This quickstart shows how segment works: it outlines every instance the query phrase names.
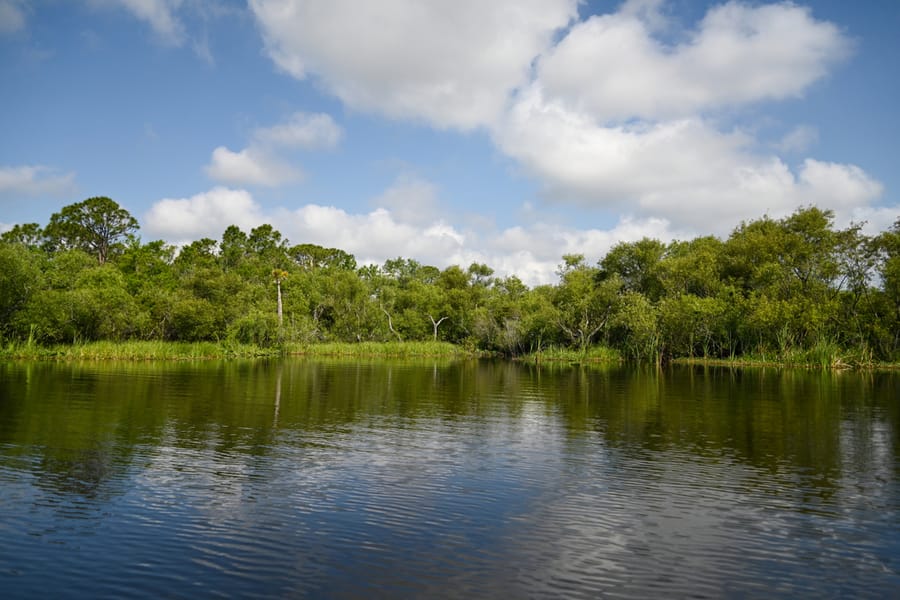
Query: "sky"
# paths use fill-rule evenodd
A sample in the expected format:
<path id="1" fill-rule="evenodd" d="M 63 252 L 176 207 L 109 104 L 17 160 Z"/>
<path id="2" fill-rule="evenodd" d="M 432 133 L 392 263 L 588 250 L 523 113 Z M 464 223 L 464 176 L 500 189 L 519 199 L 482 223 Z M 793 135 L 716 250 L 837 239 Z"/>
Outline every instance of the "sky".
<path id="1" fill-rule="evenodd" d="M 836 227 L 862 222 L 870 235 L 888 229 L 900 216 L 900 69 L 900 3 L 893 0 L 812 0 L 789 3 L 682 0 L 575 1 L 571 0 L 247 0 L 0 0 L 0 231 L 28 221 L 44 225 L 61 207 L 95 196 L 110 196 L 140 221 L 140 238 L 182 244 L 205 237 L 218 239 L 231 223 L 246 231 L 269 222 L 293 244 L 312 243 L 350 251 L 362 265 L 402 257 L 441 267 L 486 262 L 499 275 L 516 275 L 529 285 L 554 282 L 562 255 L 576 253 L 595 263 L 615 244 L 650 237 L 666 241 L 712 234 L 724 238 L 743 220 L 784 217 L 803 205 L 834 210 Z"/>

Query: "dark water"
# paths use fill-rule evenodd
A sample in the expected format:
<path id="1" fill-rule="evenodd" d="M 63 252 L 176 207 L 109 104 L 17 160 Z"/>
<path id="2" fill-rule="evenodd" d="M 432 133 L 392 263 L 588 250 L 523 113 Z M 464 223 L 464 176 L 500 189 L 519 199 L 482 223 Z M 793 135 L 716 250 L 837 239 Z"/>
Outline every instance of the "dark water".
<path id="1" fill-rule="evenodd" d="M 889 374 L 829 374 L 789 371 L 539 369 L 504 362 L 414 363 L 287 362 L 0 364 L 0 594 L 3 598 L 418 597 L 897 597 L 900 593 L 900 376 Z"/>

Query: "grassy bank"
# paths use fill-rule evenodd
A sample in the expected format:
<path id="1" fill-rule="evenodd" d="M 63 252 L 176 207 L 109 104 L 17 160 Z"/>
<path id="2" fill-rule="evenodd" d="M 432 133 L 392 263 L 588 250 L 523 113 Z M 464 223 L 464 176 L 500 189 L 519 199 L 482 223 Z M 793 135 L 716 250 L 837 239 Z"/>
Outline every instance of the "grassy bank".
<path id="1" fill-rule="evenodd" d="M 25 342 L 10 342 L 0 347 L 0 359 L 41 360 L 117 360 L 130 361 L 153 360 L 198 360 L 294 356 L 350 358 L 471 358 L 485 355 L 476 351 L 449 343 L 432 341 L 288 344 L 266 347 L 228 342 L 195 342 L 127 341 L 121 342 L 100 341 L 61 345 L 46 346 Z M 683 357 L 672 359 L 671 364 L 741 367 L 813 368 L 827 370 L 858 369 L 900 369 L 900 364 L 875 362 L 869 353 L 844 351 L 829 343 L 809 349 L 767 354 L 760 353 L 724 358 Z M 551 347 L 516 359 L 529 364 L 617 364 L 625 361 L 619 350 L 594 345 L 583 352 L 573 349 Z"/>
<path id="2" fill-rule="evenodd" d="M 219 358 L 248 358 L 281 355 L 280 348 L 263 348 L 251 345 L 204 342 L 125 341 L 121 342 L 97 341 L 92 342 L 47 346 L 24 343 L 9 343 L 0 350 L 0 358 L 42 360 L 199 360 Z"/>
<path id="3" fill-rule="evenodd" d="M 673 359 L 673 364 L 696 364 L 714 366 L 743 367 L 776 367 L 830 370 L 893 369 L 900 368 L 900 364 L 875 361 L 871 352 L 864 349 L 846 350 L 830 342 L 821 342 L 807 349 L 794 348 L 778 352 L 764 353 L 760 352 L 720 359 L 712 358 L 685 357 Z"/>
<path id="4" fill-rule="evenodd" d="M 583 351 L 574 349 L 551 347 L 523 356 L 519 360 L 531 364 L 540 364 L 544 362 L 567 363 L 619 363 L 623 361 L 621 353 L 614 349 L 603 346 L 592 346 Z"/>
<path id="5" fill-rule="evenodd" d="M 401 358 L 424 357 L 446 357 L 450 358 L 474 356 L 474 354 L 452 344 L 441 342 L 386 342 L 295 344 L 267 347 L 226 342 L 194 342 L 126 341 L 120 342 L 99 341 L 64 345 L 44 346 L 25 342 L 19 343 L 11 342 L 0 348 L 0 359 L 51 360 L 191 360 L 272 357 L 289 355 L 333 357 L 396 357 Z"/>
<path id="6" fill-rule="evenodd" d="M 423 341 L 411 341 L 407 342 L 380 342 L 287 344 L 283 349 L 284 354 L 291 355 L 329 357 L 372 357 L 405 358 L 432 357 L 459 358 L 479 356 L 479 354 L 447 342 Z"/>

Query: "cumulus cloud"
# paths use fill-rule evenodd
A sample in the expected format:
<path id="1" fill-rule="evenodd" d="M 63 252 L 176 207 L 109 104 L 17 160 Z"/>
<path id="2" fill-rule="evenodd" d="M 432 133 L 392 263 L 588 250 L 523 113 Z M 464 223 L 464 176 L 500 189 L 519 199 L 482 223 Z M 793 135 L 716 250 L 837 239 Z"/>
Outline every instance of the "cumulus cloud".
<path id="1" fill-rule="evenodd" d="M 26 16 L 21 2 L 17 0 L 0 0 L 0 34 L 11 34 L 23 30 L 26 24 Z"/>
<path id="2" fill-rule="evenodd" d="M 698 23 L 683 27 L 668 16 L 664 0 L 627 0 L 617 11 L 578 20 L 574 2 L 464 2 L 445 5 L 402 0 L 381 3 L 317 2 L 313 0 L 251 0 L 250 6 L 262 32 L 269 57 L 282 69 L 297 78 L 311 77 L 350 107 L 392 117 L 422 121 L 437 127 L 486 127 L 497 147 L 543 184 L 545 199 L 616 209 L 643 219 L 658 217 L 681 229 L 723 233 L 743 218 L 785 214 L 808 202 L 851 212 L 872 205 L 881 193 L 881 185 L 856 165 L 833 165 L 812 158 L 790 165 L 777 152 L 798 155 L 816 142 L 817 130 L 800 125 L 765 152 L 751 130 L 740 126 L 741 111 L 749 105 L 800 97 L 852 52 L 852 41 L 834 24 L 816 19 L 810 9 L 788 2 L 758 5 L 732 1 L 710 8 Z M 389 194 L 383 201 L 397 215 L 415 202 L 394 201 Z M 428 198 L 426 191 L 401 188 L 394 195 Z"/>
<path id="3" fill-rule="evenodd" d="M 171 199 L 167 198 L 156 202 L 141 220 L 145 232 L 152 237 L 158 237 L 176 244 L 188 243 L 206 237 L 218 240 L 229 225 L 237 225 L 246 231 L 267 221 L 261 208 L 248 191 L 217 187 L 187 198 Z"/>
<path id="4" fill-rule="evenodd" d="M 491 123 L 503 111 L 509 92 L 527 80 L 532 60 L 550 44 L 554 33 L 576 17 L 576 0 L 461 0 L 451 3 L 392 0 L 361 2 L 350 0 L 250 0 L 250 6 L 262 32 L 268 54 L 278 67 L 300 80 L 311 75 L 349 107 L 395 117 L 421 120 L 439 127 L 471 128 Z"/>
<path id="5" fill-rule="evenodd" d="M 186 39 L 185 28 L 182 22 L 176 15 L 176 11 L 182 4 L 181 0 L 92 0 L 93 4 L 108 7 L 118 7 L 128 11 L 135 17 L 150 26 L 156 36 L 164 43 L 176 46 L 182 45 Z"/>
<path id="6" fill-rule="evenodd" d="M 547 97 L 562 102 L 571 109 L 588 112 L 602 121 L 641 119 L 678 118 L 721 107 L 733 107 L 762 100 L 776 100 L 798 96 L 827 72 L 829 67 L 849 53 L 850 43 L 833 24 L 815 20 L 808 9 L 791 4 L 752 6 L 734 2 L 711 9 L 696 28 L 680 43 L 671 46 L 653 35 L 659 18 L 647 18 L 648 11 L 629 10 L 635 3 L 626 4 L 625 9 L 615 14 L 592 17 L 575 25 L 561 41 L 540 59 L 537 76 Z"/>
<path id="7" fill-rule="evenodd" d="M 405 175 L 398 178 L 392 186 L 372 200 L 371 204 L 377 207 L 387 208 L 394 215 L 405 222 L 416 223 L 425 223 L 433 221 L 438 216 L 439 206 L 436 186 L 430 182 L 411 175 Z"/>
<path id="8" fill-rule="evenodd" d="M 25 195 L 29 196 L 50 195 L 58 195 L 72 192 L 75 187 L 74 181 L 75 173 L 60 173 L 55 169 L 40 165 L 22 165 L 20 166 L 0 166 L 0 194 L 6 196 Z"/>
<path id="9" fill-rule="evenodd" d="M 343 131 L 334 121 L 330 115 L 322 113 L 312 114 L 297 111 L 284 122 L 271 127 L 257 129 L 253 135 L 256 145 L 298 148 L 309 150 L 328 149 L 334 149 L 343 137 Z"/>
<path id="10" fill-rule="evenodd" d="M 718 108 L 733 111 L 749 103 L 798 96 L 826 73 L 833 64 L 847 55 L 851 44 L 834 25 L 815 20 L 808 9 L 789 4 L 750 6 L 734 2 L 712 8 L 693 31 L 684 32 L 683 41 L 674 45 L 664 43 L 655 32 L 670 25 L 660 13 L 660 2 L 640 0 L 627 3 L 619 12 L 582 20 L 539 60 L 533 81 L 516 94 L 506 114 L 491 131 L 498 148 L 516 159 L 543 184 L 545 198 L 630 211 L 644 217 L 661 217 L 681 229 L 724 234 L 741 219 L 788 214 L 799 205 L 814 203 L 827 208 L 854 210 L 871 204 L 881 195 L 881 185 L 857 166 L 825 163 L 810 158 L 794 168 L 776 154 L 760 151 L 758 140 L 747 130 L 735 125 L 724 127 L 714 114 Z M 815 141 L 816 129 L 798 126 L 777 145 L 783 151 L 800 152 Z"/>
<path id="11" fill-rule="evenodd" d="M 742 219 L 755 218 L 765 213 L 775 216 L 787 214 L 800 205 L 813 203 L 826 208 L 851 208 L 869 205 L 879 197 L 883 187 L 857 166 L 828 163 L 808 159 L 795 171 L 777 156 L 756 153 L 754 139 L 741 131 L 720 132 L 701 119 L 692 118 L 652 123 L 642 122 L 606 127 L 589 116 L 546 101 L 536 88 L 522 97 L 495 133 L 495 140 L 502 150 L 520 161 L 546 185 L 545 195 L 549 198 L 620 207 L 646 216 L 660 216 L 680 228 L 723 234 Z"/>
<path id="12" fill-rule="evenodd" d="M 298 79 L 308 78 L 352 109 L 447 128 L 485 128 L 496 147 L 541 182 L 547 203 L 564 202 L 619 211 L 622 219 L 610 229 L 574 228 L 535 219 L 535 224 L 499 229 L 488 223 L 460 225 L 441 217 L 435 185 L 414 177 L 402 177 L 372 201 L 372 211 L 356 213 L 318 203 L 264 212 L 245 191 L 221 188 L 187 199 L 162 201 L 153 210 L 178 215 L 183 223 L 215 223 L 211 236 L 218 236 L 227 224 L 272 222 L 291 240 L 339 247 L 372 264 L 401 255 L 439 266 L 485 262 L 502 274 L 516 274 L 529 284 L 551 282 L 563 253 L 582 253 L 595 262 L 615 243 L 650 236 L 664 241 L 710 233 L 725 235 L 739 222 L 766 214 L 778 218 L 807 203 L 836 210 L 839 226 L 865 218 L 883 228 L 893 222 L 897 208 L 875 208 L 883 186 L 858 166 L 799 156 L 816 141 L 816 129 L 799 125 L 767 149 L 741 121 L 748 106 L 802 96 L 852 51 L 852 42 L 833 24 L 816 19 L 810 10 L 792 3 L 748 4 L 733 1 L 711 8 L 699 22 L 686 28 L 668 17 L 663 0 L 628 0 L 616 12 L 577 20 L 575 0 L 426 3 L 409 0 L 361 3 L 344 0 L 249 0 L 269 56 L 278 67 Z M 315 150 L 335 148 L 344 133 L 328 116 L 297 113 L 278 125 L 253 130 L 243 151 L 216 148 L 208 169 L 212 178 L 235 185 L 276 185 L 295 173 L 284 157 L 290 149 Z M 223 196 L 235 194 L 228 220 L 220 218 Z M 794 154 L 797 162 L 789 162 L 777 153 Z"/>
<path id="13" fill-rule="evenodd" d="M 264 150 L 252 147 L 236 152 L 230 150 L 223 145 L 214 149 L 210 162 L 206 169 L 208 176 L 216 181 L 236 185 L 253 185 L 276 186 L 302 179 L 302 172 L 279 158 L 268 153 Z"/>
<path id="14" fill-rule="evenodd" d="M 258 128 L 252 132 L 249 146 L 235 153 L 224 146 L 216 147 L 206 168 L 207 175 L 216 181 L 233 185 L 259 185 L 272 187 L 301 180 L 304 176 L 300 169 L 291 165 L 282 155 L 285 150 L 292 149 L 314 150 L 321 149 L 331 149 L 337 146 L 343 135 L 343 131 L 328 114 L 312 114 L 297 112 L 284 122 L 270 127 Z"/>
<path id="15" fill-rule="evenodd" d="M 292 243 L 310 243 L 340 248 L 355 255 L 360 264 L 383 264 L 386 260 L 401 256 L 443 268 L 452 265 L 466 266 L 474 262 L 487 263 L 500 275 L 516 275 L 529 285 L 554 282 L 563 253 L 582 253 L 590 263 L 600 259 L 611 246 L 620 241 L 634 241 L 646 236 L 669 240 L 676 235 L 665 220 L 625 218 L 609 230 L 572 228 L 544 223 L 500 229 L 483 227 L 476 230 L 462 228 L 441 218 L 428 219 L 379 206 L 368 212 L 354 213 L 332 206 L 309 204 L 293 209 L 283 207 L 265 211 L 246 190 L 219 187 L 187 198 L 159 200 L 142 218 L 146 234 L 180 245 L 205 237 L 219 239 L 226 228 L 233 224 L 246 231 L 263 223 L 271 223 Z M 401 180 L 378 198 L 387 198 L 404 184 Z M 426 188 L 432 184 L 419 180 L 418 184 Z"/>
<path id="16" fill-rule="evenodd" d="M 775 144 L 775 148 L 781 152 L 789 154 L 794 153 L 806 152 L 811 146 L 817 142 L 819 137 L 818 130 L 814 127 L 806 125 L 798 125 L 789 131 Z"/>

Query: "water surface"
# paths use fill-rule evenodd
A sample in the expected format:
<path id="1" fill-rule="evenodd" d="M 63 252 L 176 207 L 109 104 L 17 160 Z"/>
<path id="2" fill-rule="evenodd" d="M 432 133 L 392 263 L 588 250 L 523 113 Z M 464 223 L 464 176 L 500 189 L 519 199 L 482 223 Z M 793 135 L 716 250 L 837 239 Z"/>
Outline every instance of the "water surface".
<path id="1" fill-rule="evenodd" d="M 507 362 L 358 362 L 293 360 L 260 362 L 0 364 L 0 591 L 4 598 L 387 597 L 886 597 L 900 591 L 900 379 L 895 375 L 766 370 L 534 368 Z"/>

